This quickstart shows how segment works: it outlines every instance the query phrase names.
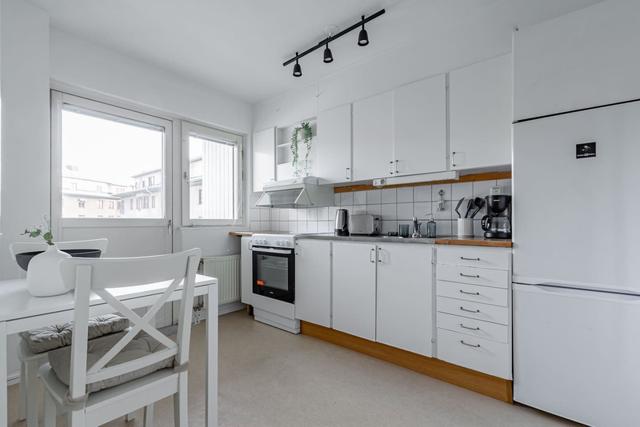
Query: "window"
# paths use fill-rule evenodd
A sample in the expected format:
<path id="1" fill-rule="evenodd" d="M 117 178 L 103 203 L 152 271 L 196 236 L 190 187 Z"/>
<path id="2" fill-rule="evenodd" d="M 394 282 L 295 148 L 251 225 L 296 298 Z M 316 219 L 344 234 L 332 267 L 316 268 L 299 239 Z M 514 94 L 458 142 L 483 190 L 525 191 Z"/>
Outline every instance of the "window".
<path id="1" fill-rule="evenodd" d="M 84 219 L 103 217 L 108 221 L 104 208 L 110 209 L 108 216 L 112 220 L 121 218 L 154 219 L 166 218 L 164 207 L 168 189 L 164 186 L 164 181 L 167 146 L 166 141 L 171 122 L 160 118 L 65 94 L 54 93 L 60 101 L 54 112 L 54 126 L 58 129 L 59 151 L 56 155 L 60 163 L 61 176 L 57 177 L 61 191 L 59 204 L 56 208 L 62 215 L 62 219 L 80 218 L 78 196 L 90 202 L 82 213 Z M 157 199 L 153 207 L 149 207 L 150 195 Z M 147 202 L 139 201 L 145 196 Z M 99 199 L 107 194 L 109 198 Z"/>
<path id="2" fill-rule="evenodd" d="M 182 193 L 189 196 L 184 198 L 183 213 L 184 222 L 188 225 L 229 225 L 242 223 L 242 137 L 237 135 L 189 123 L 183 121 L 182 125 L 183 137 L 183 166 L 186 176 Z"/>

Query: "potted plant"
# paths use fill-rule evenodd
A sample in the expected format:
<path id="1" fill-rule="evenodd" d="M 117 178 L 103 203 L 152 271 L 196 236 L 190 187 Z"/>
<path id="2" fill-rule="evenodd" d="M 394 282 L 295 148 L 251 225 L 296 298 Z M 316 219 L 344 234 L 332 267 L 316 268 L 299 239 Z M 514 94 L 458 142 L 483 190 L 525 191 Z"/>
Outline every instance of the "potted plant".
<path id="1" fill-rule="evenodd" d="M 295 176 L 299 176 L 301 175 L 308 176 L 310 173 L 310 168 L 309 159 L 312 147 L 312 143 L 313 133 L 311 125 L 309 122 L 302 122 L 300 126 L 294 128 L 291 138 L 292 164 Z M 299 139 L 301 137 L 306 149 L 305 151 L 304 166 L 302 171 L 300 170 L 299 159 Z"/>
<path id="2" fill-rule="evenodd" d="M 37 226 L 26 229 L 22 234 L 32 238 L 42 238 L 47 245 L 47 249 L 43 252 L 36 255 L 28 262 L 27 275 L 27 288 L 30 294 L 34 296 L 50 296 L 63 294 L 71 290 L 66 287 L 62 280 L 59 269 L 59 265 L 61 260 L 72 257 L 70 254 L 58 250 L 54 242 L 49 219 L 45 215 L 44 220 L 44 225 Z"/>

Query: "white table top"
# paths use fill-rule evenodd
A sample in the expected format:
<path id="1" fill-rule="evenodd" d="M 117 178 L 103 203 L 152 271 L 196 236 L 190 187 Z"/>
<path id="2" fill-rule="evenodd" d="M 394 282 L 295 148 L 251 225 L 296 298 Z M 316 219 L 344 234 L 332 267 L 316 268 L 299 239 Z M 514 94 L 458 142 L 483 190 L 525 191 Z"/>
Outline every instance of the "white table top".
<path id="1" fill-rule="evenodd" d="M 35 297 L 27 292 L 26 278 L 0 281 L 0 321 L 9 321 L 51 313 L 70 310 L 74 307 L 74 296 L 73 292 L 51 297 Z M 140 286 L 119 288 L 109 290 L 112 294 L 122 300 L 158 294 L 167 288 L 169 282 L 159 282 Z M 199 293 L 197 288 L 207 287 L 211 285 L 217 285 L 217 278 L 201 275 L 196 275 L 195 283 L 196 289 L 196 295 L 201 295 L 207 292 L 203 288 Z M 105 303 L 98 295 L 92 295 L 90 304 L 93 306 Z"/>

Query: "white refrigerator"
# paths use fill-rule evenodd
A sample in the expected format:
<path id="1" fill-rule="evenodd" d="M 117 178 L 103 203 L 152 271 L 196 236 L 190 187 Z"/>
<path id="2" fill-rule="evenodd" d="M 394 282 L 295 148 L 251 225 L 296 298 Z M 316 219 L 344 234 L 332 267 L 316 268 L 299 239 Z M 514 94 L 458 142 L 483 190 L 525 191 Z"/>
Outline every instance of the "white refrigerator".
<path id="1" fill-rule="evenodd" d="M 521 122 L 514 125 L 513 173 L 514 305 L 514 400 L 591 426 L 640 426 L 640 101 Z"/>

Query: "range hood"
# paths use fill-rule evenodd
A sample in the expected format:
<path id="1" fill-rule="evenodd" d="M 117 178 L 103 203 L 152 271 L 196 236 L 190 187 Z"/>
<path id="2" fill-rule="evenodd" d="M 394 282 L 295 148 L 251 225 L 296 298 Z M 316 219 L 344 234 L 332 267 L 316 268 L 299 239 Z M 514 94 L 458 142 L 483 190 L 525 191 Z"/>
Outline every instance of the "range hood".
<path id="1" fill-rule="evenodd" d="M 333 206 L 334 202 L 334 197 L 333 186 L 322 184 L 320 179 L 316 177 L 306 177 L 289 180 L 273 182 L 266 184 L 263 189 L 263 193 L 256 203 L 256 207 L 291 208 L 303 208 Z"/>

